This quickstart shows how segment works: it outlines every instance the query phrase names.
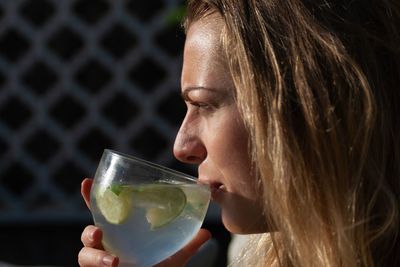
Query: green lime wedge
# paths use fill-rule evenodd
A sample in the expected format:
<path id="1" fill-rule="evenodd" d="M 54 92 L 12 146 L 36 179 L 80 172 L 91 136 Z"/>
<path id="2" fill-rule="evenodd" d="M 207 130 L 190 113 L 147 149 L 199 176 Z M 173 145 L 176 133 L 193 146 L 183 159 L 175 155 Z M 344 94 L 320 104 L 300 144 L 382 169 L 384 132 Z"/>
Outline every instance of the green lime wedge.
<path id="1" fill-rule="evenodd" d="M 120 224 L 124 222 L 128 217 L 132 211 L 132 191 L 129 187 L 125 187 L 120 185 L 113 185 L 102 191 L 100 190 L 96 195 L 96 202 L 99 209 L 107 221 L 113 224 Z"/>
<path id="2" fill-rule="evenodd" d="M 145 209 L 146 213 L 146 218 L 152 231 L 168 224 L 181 214 L 187 203 L 187 199 L 184 191 L 178 186 L 167 184 L 156 184 L 135 186 L 114 184 L 96 194 L 97 205 L 107 221 L 113 224 L 120 224 L 124 222 L 133 211 L 135 207 L 139 207 Z"/>
<path id="3" fill-rule="evenodd" d="M 148 185 L 139 187 L 135 190 L 133 200 L 135 201 L 134 206 L 140 206 L 146 209 L 146 218 L 150 225 L 150 228 L 153 230 L 157 229 L 168 224 L 181 214 L 187 202 L 185 193 L 183 191 L 180 187 L 172 185 L 163 185 Z"/>
<path id="4" fill-rule="evenodd" d="M 182 188 L 187 198 L 186 212 L 188 216 L 195 218 L 199 220 L 203 220 L 209 203 L 210 197 L 210 192 L 209 190 L 198 185 L 188 185 Z"/>

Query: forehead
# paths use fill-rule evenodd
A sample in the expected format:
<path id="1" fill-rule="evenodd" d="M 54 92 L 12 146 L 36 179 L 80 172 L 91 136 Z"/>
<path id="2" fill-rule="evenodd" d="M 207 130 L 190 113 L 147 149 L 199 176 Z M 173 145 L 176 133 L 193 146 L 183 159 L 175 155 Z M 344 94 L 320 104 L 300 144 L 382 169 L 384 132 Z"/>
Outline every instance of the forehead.
<path id="1" fill-rule="evenodd" d="M 188 29 L 187 34 L 185 45 L 185 54 L 195 52 L 200 56 L 204 56 L 221 57 L 221 35 L 224 24 L 221 16 L 216 13 L 213 13 L 199 19 L 191 23 Z"/>
<path id="2" fill-rule="evenodd" d="M 232 87 L 232 81 L 224 51 L 223 52 L 221 38 L 223 30 L 224 24 L 222 19 L 218 13 L 213 13 L 202 18 L 192 23 L 187 32 L 187 38 L 185 43 L 184 58 L 181 81 L 183 91 L 186 87 L 197 86 L 201 86 L 219 88 Z"/>

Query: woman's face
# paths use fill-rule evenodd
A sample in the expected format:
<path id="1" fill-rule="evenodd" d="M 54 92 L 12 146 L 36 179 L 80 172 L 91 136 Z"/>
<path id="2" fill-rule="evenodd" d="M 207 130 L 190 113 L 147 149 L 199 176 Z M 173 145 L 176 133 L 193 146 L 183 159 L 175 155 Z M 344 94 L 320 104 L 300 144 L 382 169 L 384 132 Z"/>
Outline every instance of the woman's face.
<path id="1" fill-rule="evenodd" d="M 261 198 L 257 192 L 248 149 L 248 133 L 241 119 L 234 97 L 234 85 L 221 49 L 220 36 L 223 25 L 222 19 L 218 15 L 214 14 L 193 23 L 188 30 L 185 46 L 181 84 L 182 88 L 182 95 L 187 106 L 187 112 L 185 118 L 177 135 L 174 147 L 174 156 L 182 162 L 198 165 L 199 182 L 210 186 L 213 200 L 217 202 L 222 208 L 222 219 L 226 228 L 233 233 L 248 233 L 263 232 L 265 228 L 261 205 Z"/>

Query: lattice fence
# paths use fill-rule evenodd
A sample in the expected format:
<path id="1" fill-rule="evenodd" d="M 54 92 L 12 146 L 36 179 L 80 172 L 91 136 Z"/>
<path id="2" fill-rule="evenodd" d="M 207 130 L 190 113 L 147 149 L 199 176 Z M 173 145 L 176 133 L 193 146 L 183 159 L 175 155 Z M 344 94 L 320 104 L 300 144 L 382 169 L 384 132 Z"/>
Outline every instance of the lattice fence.
<path id="1" fill-rule="evenodd" d="M 181 3 L 177 0 L 126 1 L 118 0 L 0 0 L 0 222 L 79 220 L 89 218 L 89 214 L 83 204 L 79 191 L 81 178 L 93 175 L 98 161 L 104 148 L 112 148 L 170 166 L 177 167 L 172 155 L 173 140 L 184 113 L 184 107 L 179 95 L 179 82 L 183 36 L 172 14 Z"/>

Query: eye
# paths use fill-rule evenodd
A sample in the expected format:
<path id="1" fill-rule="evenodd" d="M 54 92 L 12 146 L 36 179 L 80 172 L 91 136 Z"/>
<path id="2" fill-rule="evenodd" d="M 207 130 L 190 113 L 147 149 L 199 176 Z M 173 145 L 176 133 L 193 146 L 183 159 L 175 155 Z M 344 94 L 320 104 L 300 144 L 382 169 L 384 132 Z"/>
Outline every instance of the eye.
<path id="1" fill-rule="evenodd" d="M 193 106 L 204 109 L 205 109 L 212 107 L 208 104 L 203 102 L 191 102 L 190 104 Z"/>
<path id="2" fill-rule="evenodd" d="M 198 111 L 199 112 L 210 112 L 214 110 L 214 106 L 210 104 L 205 102 L 191 101 L 187 103 L 193 108 L 193 109 Z"/>

